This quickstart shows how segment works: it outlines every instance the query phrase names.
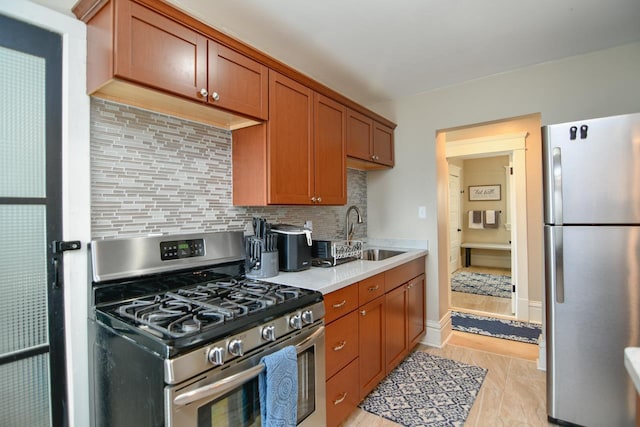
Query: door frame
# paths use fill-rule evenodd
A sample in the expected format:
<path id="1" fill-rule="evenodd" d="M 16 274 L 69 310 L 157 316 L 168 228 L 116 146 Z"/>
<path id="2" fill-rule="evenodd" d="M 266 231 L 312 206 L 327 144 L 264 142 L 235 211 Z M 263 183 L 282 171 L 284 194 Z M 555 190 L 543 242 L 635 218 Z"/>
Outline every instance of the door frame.
<path id="1" fill-rule="evenodd" d="M 62 74 L 62 206 L 63 211 L 62 240 L 81 240 L 83 249 L 64 253 L 64 282 L 63 287 L 65 304 L 65 341 L 69 426 L 88 426 L 90 421 L 87 399 L 89 394 L 87 321 L 88 305 L 88 253 L 86 243 L 91 240 L 91 221 L 90 152 L 90 99 L 86 92 L 86 27 L 84 23 L 74 18 L 44 6 L 28 1 L 0 2 L 0 14 L 61 34 L 63 43 Z"/>
<path id="2" fill-rule="evenodd" d="M 512 226 L 511 230 L 512 246 L 511 262 L 512 268 L 512 277 L 517 282 L 516 291 L 515 318 L 519 320 L 529 321 L 528 271 L 527 244 L 526 179 L 526 142 L 527 132 L 466 139 L 446 142 L 445 147 L 445 158 L 467 158 L 490 157 L 502 155 L 508 155 L 513 165 L 513 183 L 510 187 L 509 194 L 512 211 Z M 449 219 L 447 214 L 447 260 L 449 255 Z M 448 195 L 448 185 L 446 190 Z M 449 274 L 449 284 L 451 279 Z"/>
<path id="3" fill-rule="evenodd" d="M 456 165 L 448 164 L 449 171 L 448 176 L 450 184 L 451 180 L 451 177 L 454 176 L 458 179 L 458 187 L 460 190 L 461 180 L 461 174 L 462 168 Z M 462 228 L 461 219 L 461 207 L 460 192 L 457 196 L 458 210 L 458 216 L 457 221 L 458 223 L 456 228 L 458 231 Z M 456 268 L 460 268 L 460 245 L 459 243 L 457 247 L 458 260 Z M 449 246 L 451 250 L 451 237 L 449 234 Z M 449 214 L 451 209 L 451 203 L 449 203 Z M 449 202 L 451 201 L 451 194 L 449 194 Z M 449 267 L 449 272 L 451 275 L 451 267 Z M 449 259 L 449 263 L 451 266 L 451 258 Z M 450 223 L 450 233 L 452 228 Z M 451 257 L 451 252 L 449 255 Z"/>

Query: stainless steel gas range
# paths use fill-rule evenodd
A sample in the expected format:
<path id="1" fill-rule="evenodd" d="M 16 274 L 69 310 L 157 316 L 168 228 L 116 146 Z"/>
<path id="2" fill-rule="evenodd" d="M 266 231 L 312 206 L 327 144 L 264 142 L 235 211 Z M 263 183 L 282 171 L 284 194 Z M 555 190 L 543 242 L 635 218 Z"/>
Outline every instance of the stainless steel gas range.
<path id="1" fill-rule="evenodd" d="M 261 358 L 289 346 L 294 346 L 298 355 L 298 388 L 297 419 L 300 426 L 325 425 L 324 308 L 321 294 L 314 291 L 248 279 L 243 275 L 245 257 L 242 232 L 224 232 L 92 241 L 90 246 L 93 277 L 89 318 L 92 419 L 95 426 L 177 426 L 181 427 L 260 426 L 258 376 L 263 370 Z"/>

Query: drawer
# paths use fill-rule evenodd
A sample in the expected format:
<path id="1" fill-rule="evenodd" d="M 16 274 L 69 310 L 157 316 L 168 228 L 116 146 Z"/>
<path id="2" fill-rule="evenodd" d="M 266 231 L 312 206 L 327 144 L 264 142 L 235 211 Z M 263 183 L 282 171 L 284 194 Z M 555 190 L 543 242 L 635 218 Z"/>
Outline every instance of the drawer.
<path id="1" fill-rule="evenodd" d="M 358 307 L 358 284 L 354 284 L 325 295 L 324 294 L 325 317 L 325 325 L 336 319 L 354 310 Z"/>
<path id="2" fill-rule="evenodd" d="M 330 378 L 337 372 L 358 356 L 358 311 L 352 311 L 351 313 L 327 325 L 325 329 L 326 376 L 326 378 Z"/>
<path id="3" fill-rule="evenodd" d="M 359 359 L 357 358 L 340 371 L 333 377 L 326 382 L 326 409 L 326 425 L 330 427 L 334 427 L 339 425 L 343 421 L 355 410 L 359 402 L 358 391 Z"/>
<path id="4" fill-rule="evenodd" d="M 385 273 L 382 273 L 363 280 L 359 282 L 359 305 L 361 306 L 378 297 L 384 295 L 385 291 Z"/>
<path id="5" fill-rule="evenodd" d="M 385 272 L 385 284 L 386 288 L 385 291 L 388 292 L 418 276 L 425 273 L 425 257 L 420 257 Z"/>

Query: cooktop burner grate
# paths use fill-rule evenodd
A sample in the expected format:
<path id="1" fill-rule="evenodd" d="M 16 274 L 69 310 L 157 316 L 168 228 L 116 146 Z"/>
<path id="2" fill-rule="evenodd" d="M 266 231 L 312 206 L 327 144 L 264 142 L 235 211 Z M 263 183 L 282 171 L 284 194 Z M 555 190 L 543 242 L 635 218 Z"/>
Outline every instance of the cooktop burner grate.
<path id="1" fill-rule="evenodd" d="M 121 304 L 113 309 L 113 313 L 156 336 L 174 339 L 201 333 L 216 325 L 227 323 L 246 316 L 266 310 L 270 307 L 298 299 L 303 292 L 299 288 L 247 279 L 231 279 L 206 283 L 186 288 L 182 288 L 149 297 L 141 297 Z"/>

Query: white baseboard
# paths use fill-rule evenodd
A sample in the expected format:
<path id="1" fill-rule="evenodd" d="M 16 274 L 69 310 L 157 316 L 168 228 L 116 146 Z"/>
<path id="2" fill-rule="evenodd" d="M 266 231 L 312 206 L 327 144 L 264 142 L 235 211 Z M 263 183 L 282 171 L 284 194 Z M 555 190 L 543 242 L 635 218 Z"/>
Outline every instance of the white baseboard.
<path id="1" fill-rule="evenodd" d="M 542 324 L 543 315 L 542 308 L 542 301 L 533 301 L 529 300 L 529 323 L 537 323 Z"/>
<path id="2" fill-rule="evenodd" d="M 546 371 L 547 366 L 546 365 L 546 342 L 544 339 L 544 334 L 541 334 L 539 341 L 538 348 L 539 346 L 539 354 L 537 362 L 537 368 L 542 371 Z"/>
<path id="3" fill-rule="evenodd" d="M 421 342 L 422 344 L 433 347 L 442 348 L 451 335 L 452 330 L 450 310 L 438 321 L 427 320 L 426 330 L 427 329 L 426 334 Z"/>

